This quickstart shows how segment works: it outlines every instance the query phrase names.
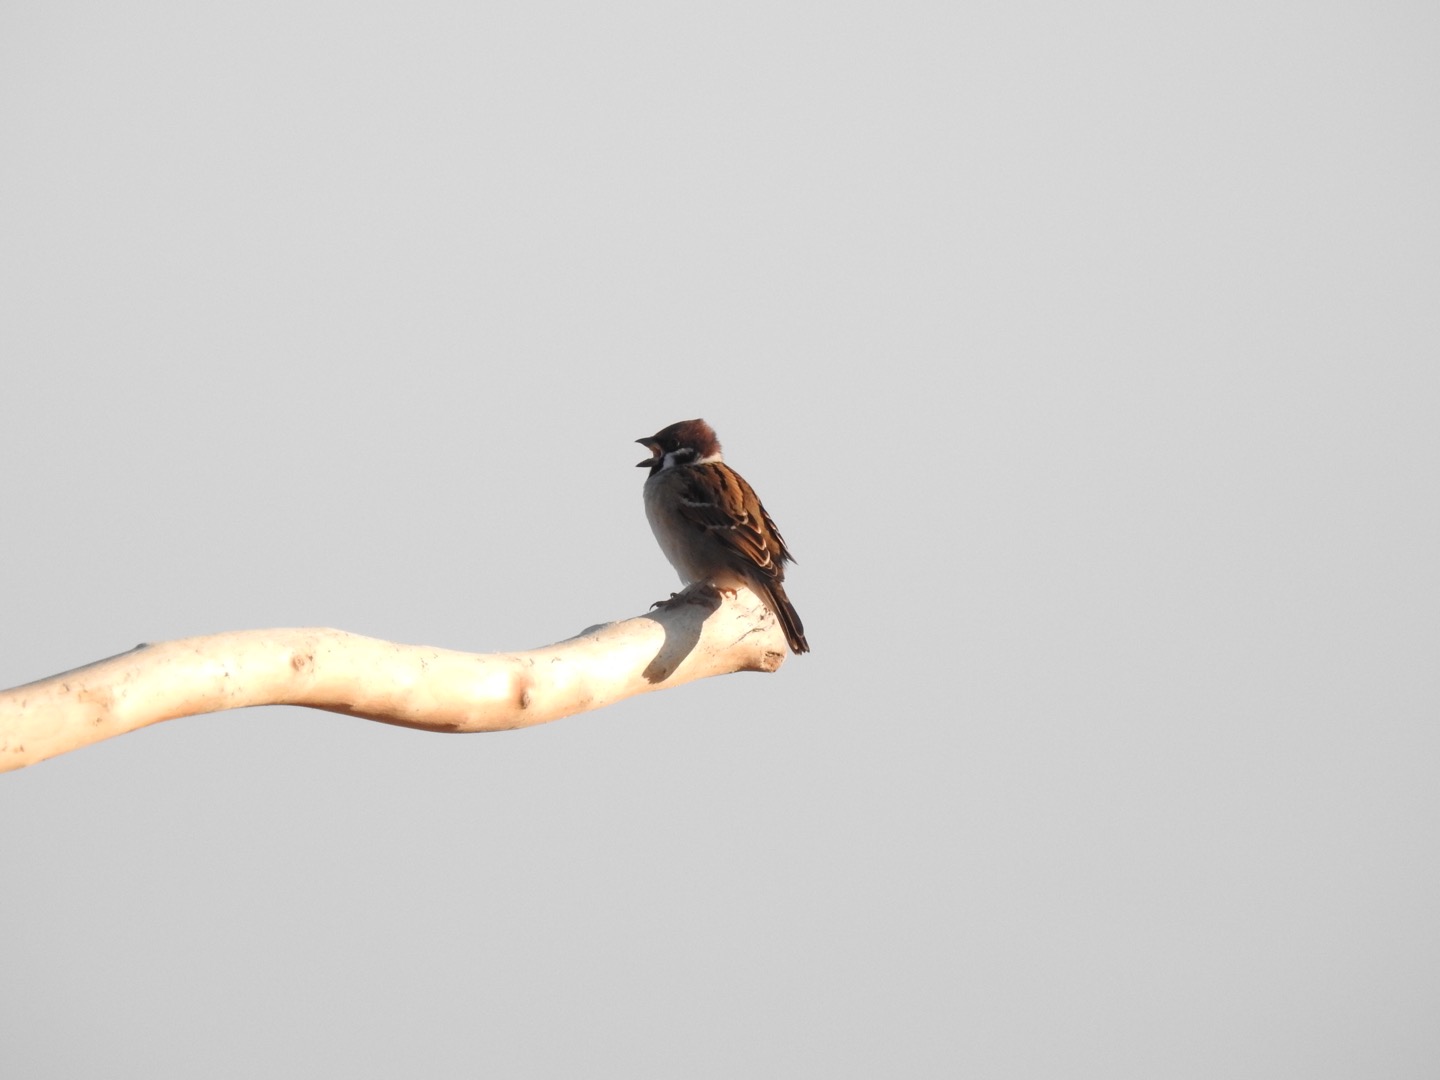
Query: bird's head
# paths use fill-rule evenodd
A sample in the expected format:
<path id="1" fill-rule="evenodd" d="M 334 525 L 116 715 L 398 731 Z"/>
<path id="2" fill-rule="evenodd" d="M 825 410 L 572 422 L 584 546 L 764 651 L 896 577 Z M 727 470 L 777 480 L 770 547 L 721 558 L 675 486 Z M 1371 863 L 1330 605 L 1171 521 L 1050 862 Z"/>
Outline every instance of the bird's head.
<path id="1" fill-rule="evenodd" d="M 675 423 L 648 437 L 635 440 L 650 450 L 652 456 L 637 463 L 637 467 L 649 467 L 652 474 L 673 466 L 722 460 L 721 447 L 714 430 L 701 418 Z"/>

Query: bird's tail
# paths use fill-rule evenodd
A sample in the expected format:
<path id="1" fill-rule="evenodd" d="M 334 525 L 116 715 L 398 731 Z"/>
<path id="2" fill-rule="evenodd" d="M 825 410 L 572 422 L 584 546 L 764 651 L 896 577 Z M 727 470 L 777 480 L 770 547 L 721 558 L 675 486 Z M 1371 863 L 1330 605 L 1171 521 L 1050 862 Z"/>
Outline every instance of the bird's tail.
<path id="1" fill-rule="evenodd" d="M 776 615 L 792 652 L 799 654 L 809 652 L 809 647 L 805 637 L 802 621 L 779 582 L 771 582 L 765 590 L 767 605 Z"/>

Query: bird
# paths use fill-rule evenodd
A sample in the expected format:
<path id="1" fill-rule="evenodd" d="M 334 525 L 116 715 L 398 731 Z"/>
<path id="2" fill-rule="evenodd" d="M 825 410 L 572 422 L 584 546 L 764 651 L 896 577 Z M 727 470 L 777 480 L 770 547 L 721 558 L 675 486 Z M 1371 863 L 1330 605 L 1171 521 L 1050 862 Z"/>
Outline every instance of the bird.
<path id="1" fill-rule="evenodd" d="M 703 584 L 723 594 L 744 586 L 759 596 L 777 617 L 791 650 L 798 654 L 810 651 L 801 620 L 784 590 L 785 563 L 794 561 L 777 527 L 748 482 L 724 462 L 719 438 L 707 422 L 699 418 L 670 424 L 653 435 L 636 440 L 652 453 L 636 466 L 650 468 L 642 490 L 647 518 L 661 550 L 686 587 Z"/>

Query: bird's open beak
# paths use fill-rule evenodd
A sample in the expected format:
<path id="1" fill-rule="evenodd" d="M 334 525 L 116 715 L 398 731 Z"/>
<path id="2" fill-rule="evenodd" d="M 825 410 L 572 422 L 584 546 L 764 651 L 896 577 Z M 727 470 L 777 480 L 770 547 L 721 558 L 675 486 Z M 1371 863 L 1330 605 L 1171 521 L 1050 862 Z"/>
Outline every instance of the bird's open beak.
<path id="1" fill-rule="evenodd" d="M 660 455 L 658 445 L 653 440 L 646 438 L 636 439 L 636 442 L 644 446 L 651 451 L 651 456 L 637 463 L 635 467 L 652 467 Z"/>

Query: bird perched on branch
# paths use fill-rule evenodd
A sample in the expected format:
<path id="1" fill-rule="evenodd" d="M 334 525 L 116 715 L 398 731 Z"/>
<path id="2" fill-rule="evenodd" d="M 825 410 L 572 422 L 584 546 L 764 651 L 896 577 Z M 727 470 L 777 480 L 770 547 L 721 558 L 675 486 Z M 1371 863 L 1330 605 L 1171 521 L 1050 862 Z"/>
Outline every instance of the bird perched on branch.
<path id="1" fill-rule="evenodd" d="M 726 594 L 743 585 L 760 597 L 777 617 L 793 653 L 809 652 L 802 624 L 783 587 L 785 562 L 794 562 L 777 528 L 749 484 L 723 461 L 720 443 L 713 429 L 702 418 L 675 423 L 649 437 L 635 440 L 651 451 L 652 456 L 636 464 L 651 469 L 644 486 L 644 502 L 649 523 L 662 551 L 686 586 L 705 585 Z"/>

